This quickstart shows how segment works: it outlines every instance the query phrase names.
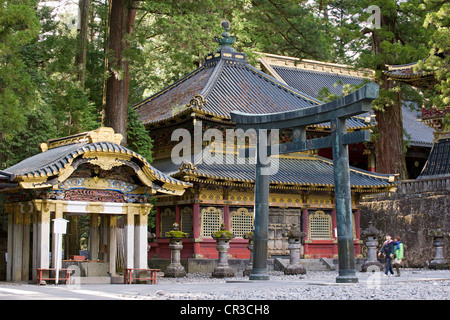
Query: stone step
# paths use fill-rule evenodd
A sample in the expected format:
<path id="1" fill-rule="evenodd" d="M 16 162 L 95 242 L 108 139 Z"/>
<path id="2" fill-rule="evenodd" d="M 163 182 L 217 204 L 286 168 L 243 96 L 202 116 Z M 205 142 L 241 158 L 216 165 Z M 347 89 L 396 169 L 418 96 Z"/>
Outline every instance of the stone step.
<path id="1" fill-rule="evenodd" d="M 300 259 L 300 263 L 304 266 L 307 271 L 326 271 L 335 270 L 335 267 L 332 260 L 330 259 L 323 258 L 319 259 Z M 289 259 L 287 258 L 274 258 L 274 270 L 279 271 L 284 271 L 284 270 L 289 264 Z"/>

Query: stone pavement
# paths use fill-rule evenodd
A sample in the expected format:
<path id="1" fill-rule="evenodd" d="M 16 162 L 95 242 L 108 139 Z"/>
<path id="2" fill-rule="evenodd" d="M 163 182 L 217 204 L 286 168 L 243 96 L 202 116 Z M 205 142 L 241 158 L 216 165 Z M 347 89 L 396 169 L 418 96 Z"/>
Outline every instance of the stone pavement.
<path id="1" fill-rule="evenodd" d="M 225 300 L 243 301 L 248 300 L 391 300 L 397 299 L 406 300 L 450 300 L 450 270 L 411 270 L 405 269 L 399 277 L 392 276 L 386 277 L 381 273 L 357 273 L 359 284 L 337 284 L 334 279 L 339 274 L 335 271 L 325 271 L 309 272 L 305 275 L 286 276 L 279 272 L 271 272 L 269 281 L 249 281 L 247 277 L 238 277 L 222 279 L 212 279 L 210 275 L 200 274 L 190 274 L 185 278 L 168 278 L 160 277 L 157 284 L 104 284 L 58 285 L 49 284 L 45 286 L 21 283 L 0 282 L 0 300 Z"/>

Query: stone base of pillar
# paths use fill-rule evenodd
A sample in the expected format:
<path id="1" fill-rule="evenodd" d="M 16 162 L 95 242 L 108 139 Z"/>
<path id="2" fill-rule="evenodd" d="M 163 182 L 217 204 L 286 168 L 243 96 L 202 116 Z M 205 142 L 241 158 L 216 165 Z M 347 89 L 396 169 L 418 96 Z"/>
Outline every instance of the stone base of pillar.
<path id="1" fill-rule="evenodd" d="M 234 277 L 235 275 L 235 270 L 232 268 L 227 264 L 228 265 L 218 265 L 215 267 L 213 272 L 212 275 L 213 278 L 217 278 Z"/>
<path id="2" fill-rule="evenodd" d="M 289 265 L 285 268 L 284 273 L 286 275 L 291 275 L 306 274 L 306 268 L 301 265 Z"/>
<path id="3" fill-rule="evenodd" d="M 359 281 L 357 277 L 356 278 L 355 270 L 353 269 L 349 269 L 347 270 L 339 270 L 339 276 L 336 277 L 336 283 L 358 283 Z"/>
<path id="4" fill-rule="evenodd" d="M 440 260 L 434 260 L 430 261 L 429 267 L 430 269 L 439 270 L 450 269 L 450 264 L 444 259 Z"/>
<path id="5" fill-rule="evenodd" d="M 186 276 L 186 272 L 183 266 L 179 263 L 171 263 L 167 268 L 164 273 L 164 277 L 180 278 Z"/>
<path id="6" fill-rule="evenodd" d="M 270 278 L 267 272 L 267 269 L 261 270 L 257 270 L 253 269 L 251 274 L 249 276 L 249 280 L 269 280 Z"/>
<path id="7" fill-rule="evenodd" d="M 384 267 L 379 261 L 367 261 L 362 265 L 361 270 L 361 272 L 372 272 L 383 271 Z"/>
<path id="8" fill-rule="evenodd" d="M 248 276 L 252 273 L 253 267 L 252 263 L 249 263 L 246 267 L 244 271 L 243 272 L 243 276 Z"/>

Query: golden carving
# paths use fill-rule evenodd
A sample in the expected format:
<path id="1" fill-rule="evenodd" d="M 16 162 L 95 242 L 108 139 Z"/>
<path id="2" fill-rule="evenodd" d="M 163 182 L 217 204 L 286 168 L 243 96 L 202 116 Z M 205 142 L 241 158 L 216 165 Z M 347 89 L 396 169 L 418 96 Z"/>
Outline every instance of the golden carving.
<path id="1" fill-rule="evenodd" d="M 88 163 L 99 166 L 102 169 L 107 171 L 112 169 L 113 167 L 122 166 L 123 164 L 123 162 L 116 160 L 118 159 L 114 159 L 107 157 L 97 157 L 97 159 L 93 159 L 87 161 L 90 162 Z"/>
<path id="2" fill-rule="evenodd" d="M 201 109 L 203 108 L 207 101 L 202 95 L 198 94 L 196 94 L 190 101 L 187 105 L 187 107 L 192 107 L 196 108 Z"/>
<path id="3" fill-rule="evenodd" d="M 96 213 L 100 213 L 104 212 L 104 207 L 103 203 L 88 203 L 90 204 L 86 205 L 86 212 L 96 214 Z"/>
<path id="4" fill-rule="evenodd" d="M 116 133 L 115 133 L 113 128 L 107 127 L 101 127 L 96 130 L 89 132 L 88 135 L 89 139 L 91 143 L 100 142 L 111 142 L 116 144 L 120 144 L 123 139 L 123 138 L 122 134 Z"/>
<path id="5" fill-rule="evenodd" d="M 41 143 L 40 146 L 41 151 L 44 152 L 48 150 L 48 144 L 46 143 Z"/>

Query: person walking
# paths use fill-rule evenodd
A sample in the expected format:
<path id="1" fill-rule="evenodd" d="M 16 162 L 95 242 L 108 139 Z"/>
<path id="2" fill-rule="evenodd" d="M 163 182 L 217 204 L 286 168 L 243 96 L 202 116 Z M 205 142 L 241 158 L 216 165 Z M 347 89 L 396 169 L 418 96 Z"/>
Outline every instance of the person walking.
<path id="1" fill-rule="evenodd" d="M 400 236 L 396 235 L 394 238 L 393 245 L 393 252 L 390 257 L 394 259 L 392 263 L 396 270 L 397 274 L 396 276 L 399 277 L 400 273 L 399 269 L 401 265 L 402 261 L 404 257 L 404 246 L 401 240 Z"/>
<path id="2" fill-rule="evenodd" d="M 390 234 L 386 234 L 386 240 L 383 245 L 378 255 L 379 256 L 381 256 L 382 252 L 384 254 L 386 259 L 385 272 L 385 276 L 389 276 L 389 272 L 392 276 L 394 274 L 391 263 L 393 251 L 393 244 L 392 237 Z"/>

